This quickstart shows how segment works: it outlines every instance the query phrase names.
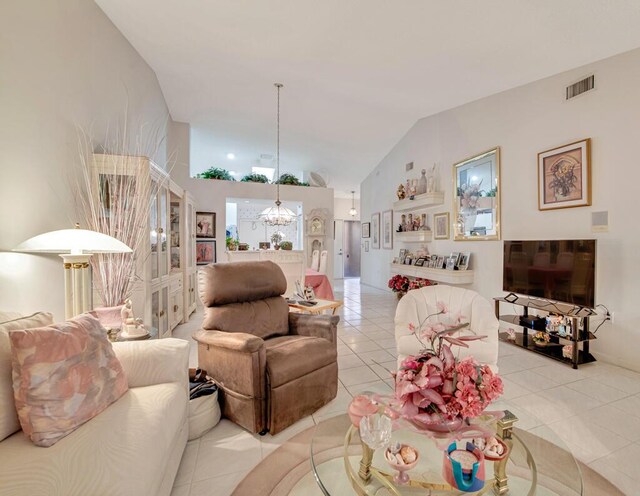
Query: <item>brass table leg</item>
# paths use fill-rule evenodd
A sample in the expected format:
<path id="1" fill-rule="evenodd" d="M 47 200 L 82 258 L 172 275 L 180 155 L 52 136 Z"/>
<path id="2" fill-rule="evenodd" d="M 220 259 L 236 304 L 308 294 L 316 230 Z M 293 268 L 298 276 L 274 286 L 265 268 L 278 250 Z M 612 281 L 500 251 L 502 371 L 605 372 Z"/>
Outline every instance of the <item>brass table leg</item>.
<path id="1" fill-rule="evenodd" d="M 494 463 L 494 473 L 495 477 L 494 492 L 497 495 L 503 495 L 508 493 L 508 480 L 506 472 L 506 466 L 508 462 L 511 451 L 513 445 L 512 432 L 515 422 L 518 420 L 516 416 L 509 411 L 505 409 L 505 416 L 497 422 L 497 434 L 503 441 L 509 450 L 506 457 L 498 462 Z"/>
<path id="2" fill-rule="evenodd" d="M 371 478 L 371 466 L 374 453 L 374 450 L 369 447 L 365 442 L 361 442 L 362 446 L 362 458 L 360 462 L 360 468 L 358 474 L 363 481 L 368 482 Z"/>

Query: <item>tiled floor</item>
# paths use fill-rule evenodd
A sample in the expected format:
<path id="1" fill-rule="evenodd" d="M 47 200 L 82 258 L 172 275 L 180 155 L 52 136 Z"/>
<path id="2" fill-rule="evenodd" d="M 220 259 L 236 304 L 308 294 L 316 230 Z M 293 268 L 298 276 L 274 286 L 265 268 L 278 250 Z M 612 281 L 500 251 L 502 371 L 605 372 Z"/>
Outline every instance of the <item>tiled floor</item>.
<path id="1" fill-rule="evenodd" d="M 640 457 L 640 374 L 603 363 L 589 364 L 575 370 L 540 356 L 500 343 L 499 367 L 505 384 L 505 393 L 501 402 L 519 417 L 519 426 L 553 441 L 559 439 L 582 461 L 601 473 L 629 495 L 639 494 L 640 474 L 635 464 Z M 303 420 L 276 436 L 255 436 L 225 420 L 200 439 L 188 443 L 172 493 L 176 496 L 225 496 L 231 493 L 237 484 L 253 467 L 290 437 L 324 419 L 345 411 L 353 395 L 365 390 L 390 393 L 392 381 L 387 370 L 395 367 L 395 348 L 393 320 L 397 300 L 393 294 L 361 285 L 357 279 L 347 279 L 335 287 L 336 297 L 344 300 L 338 332 L 339 389 L 337 398 L 310 417 Z M 199 311 L 189 322 L 176 329 L 174 336 L 189 339 L 202 320 Z M 192 348 L 191 365 L 197 362 L 195 344 Z"/>

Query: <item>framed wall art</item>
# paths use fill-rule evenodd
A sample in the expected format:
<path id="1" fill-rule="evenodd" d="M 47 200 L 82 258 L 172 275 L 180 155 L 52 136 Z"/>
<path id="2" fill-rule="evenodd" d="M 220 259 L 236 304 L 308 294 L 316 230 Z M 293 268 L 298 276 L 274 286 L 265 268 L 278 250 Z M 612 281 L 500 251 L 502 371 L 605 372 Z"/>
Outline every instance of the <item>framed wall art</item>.
<path id="1" fill-rule="evenodd" d="M 449 212 L 440 213 L 434 214 L 434 222 L 433 220 L 434 228 L 434 239 L 449 239 L 450 236 L 449 231 Z"/>
<path id="2" fill-rule="evenodd" d="M 371 224 L 368 222 L 364 222 L 361 227 L 362 229 L 362 238 L 370 238 L 370 228 Z"/>
<path id="3" fill-rule="evenodd" d="M 387 210 L 382 213 L 382 245 L 383 249 L 393 249 L 393 210 Z"/>
<path id="4" fill-rule="evenodd" d="M 216 226 L 216 214 L 212 212 L 196 212 L 196 238 L 215 238 Z"/>
<path id="5" fill-rule="evenodd" d="M 206 265 L 216 262 L 216 240 L 196 240 L 196 265 Z"/>
<path id="6" fill-rule="evenodd" d="M 372 248 L 375 249 L 380 249 L 380 213 L 373 213 L 371 219 L 371 226 Z"/>
<path id="7" fill-rule="evenodd" d="M 547 210 L 587 206 L 591 205 L 591 172 L 590 157 L 591 139 L 587 139 L 579 141 L 545 151 L 538 154 L 538 188 L 539 210 Z"/>

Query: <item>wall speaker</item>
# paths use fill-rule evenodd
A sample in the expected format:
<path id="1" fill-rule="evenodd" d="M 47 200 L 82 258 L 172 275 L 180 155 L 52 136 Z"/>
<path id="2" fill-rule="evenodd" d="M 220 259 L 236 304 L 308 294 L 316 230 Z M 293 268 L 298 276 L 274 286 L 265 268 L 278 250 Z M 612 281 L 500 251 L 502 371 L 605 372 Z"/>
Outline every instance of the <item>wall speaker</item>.
<path id="1" fill-rule="evenodd" d="M 608 211 L 602 211 L 600 212 L 592 212 L 592 232 L 597 233 L 604 232 L 608 232 L 609 222 L 608 215 Z"/>

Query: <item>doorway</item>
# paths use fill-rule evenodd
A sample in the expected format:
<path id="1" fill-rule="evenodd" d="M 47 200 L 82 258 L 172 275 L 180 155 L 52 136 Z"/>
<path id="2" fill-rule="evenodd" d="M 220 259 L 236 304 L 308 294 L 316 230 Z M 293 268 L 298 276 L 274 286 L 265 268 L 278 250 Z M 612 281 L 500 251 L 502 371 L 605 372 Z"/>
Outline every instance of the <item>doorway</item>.
<path id="1" fill-rule="evenodd" d="M 343 259 L 344 265 L 344 278 L 356 278 L 360 277 L 361 251 L 360 241 L 361 233 L 361 221 L 348 221 L 344 220 L 344 233 L 343 237 L 344 255 Z"/>

